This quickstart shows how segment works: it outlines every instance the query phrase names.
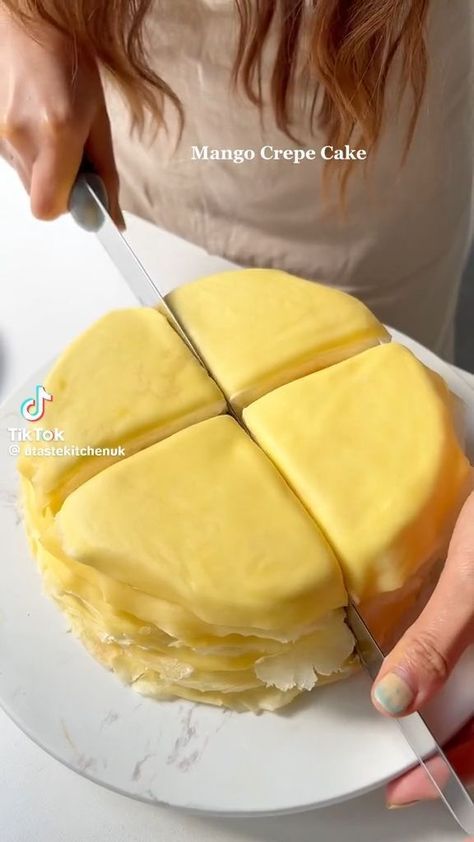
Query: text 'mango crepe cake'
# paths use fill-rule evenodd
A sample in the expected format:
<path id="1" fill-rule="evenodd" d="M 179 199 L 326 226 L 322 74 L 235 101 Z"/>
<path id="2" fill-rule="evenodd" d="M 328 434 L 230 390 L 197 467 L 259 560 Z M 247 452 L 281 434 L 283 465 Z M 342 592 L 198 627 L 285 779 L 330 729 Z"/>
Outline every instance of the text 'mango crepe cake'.
<path id="1" fill-rule="evenodd" d="M 455 435 L 451 396 L 442 380 L 394 342 L 364 305 L 343 293 L 272 270 L 245 270 L 212 276 L 174 291 L 169 300 L 220 386 L 242 415 L 254 440 L 228 415 L 222 394 L 160 312 L 146 308 L 116 311 L 101 319 L 73 343 L 60 358 L 43 385 L 54 397 L 38 427 L 64 430 L 65 443 L 95 447 L 123 446 L 124 456 L 30 456 L 24 451 L 19 461 L 27 531 L 48 592 L 55 597 L 74 630 L 96 658 L 141 692 L 158 698 L 180 697 L 240 709 L 277 709 L 306 689 L 348 676 L 354 667 L 353 638 L 343 619 L 348 592 L 377 618 L 377 606 L 382 604 L 385 627 L 420 588 L 420 577 L 441 554 L 470 483 L 471 469 Z"/>

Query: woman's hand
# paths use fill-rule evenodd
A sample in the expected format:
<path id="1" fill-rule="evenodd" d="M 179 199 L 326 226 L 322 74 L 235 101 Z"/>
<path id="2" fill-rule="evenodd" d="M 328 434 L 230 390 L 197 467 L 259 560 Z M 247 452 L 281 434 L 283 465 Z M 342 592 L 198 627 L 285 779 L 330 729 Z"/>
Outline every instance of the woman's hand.
<path id="1" fill-rule="evenodd" d="M 72 41 L 51 27 L 39 23 L 34 33 L 28 33 L 4 10 L 0 11 L 0 153 L 17 171 L 30 196 L 32 213 L 40 219 L 53 219 L 67 210 L 69 196 L 84 153 L 104 182 L 107 190 L 111 214 L 118 225 L 124 225 L 118 202 L 118 177 L 114 159 L 110 127 L 101 80 L 96 63 L 91 57 L 74 50 Z"/>
<path id="2" fill-rule="evenodd" d="M 372 699 L 378 710 L 386 715 L 399 716 L 407 714 L 423 706 L 443 685 L 461 654 L 470 643 L 474 643 L 474 492 L 466 502 L 459 516 L 450 544 L 446 563 L 437 586 L 429 602 L 419 617 L 386 658 L 372 690 Z M 393 806 L 411 803 L 417 800 L 436 797 L 436 792 L 424 770 L 418 768 L 390 784 L 387 791 L 388 805 Z M 474 727 L 472 721 L 451 743 L 447 749 L 455 768 L 467 782 L 474 782 Z"/>
<path id="3" fill-rule="evenodd" d="M 438 798 L 438 791 L 421 765 L 390 783 L 387 788 L 387 802 L 389 806 L 405 806 L 421 800 L 430 800 Z M 474 718 L 445 747 L 445 752 L 453 767 L 461 778 L 467 783 L 474 783 Z M 428 763 L 430 772 L 438 783 L 442 786 L 444 766 L 434 759 Z"/>

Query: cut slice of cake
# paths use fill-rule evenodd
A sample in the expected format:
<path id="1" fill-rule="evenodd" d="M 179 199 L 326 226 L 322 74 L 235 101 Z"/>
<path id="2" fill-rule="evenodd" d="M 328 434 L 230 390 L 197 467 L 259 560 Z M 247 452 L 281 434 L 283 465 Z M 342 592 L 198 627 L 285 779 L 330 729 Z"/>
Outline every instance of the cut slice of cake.
<path id="1" fill-rule="evenodd" d="M 402 590 L 422 567 L 444 550 L 458 512 L 471 484 L 472 474 L 469 463 L 458 442 L 453 421 L 453 399 L 441 378 L 422 365 L 410 351 L 398 344 L 392 343 L 365 351 L 351 359 L 287 385 L 262 398 L 244 411 L 244 418 L 254 436 L 281 471 L 320 527 L 333 548 L 340 563 L 349 592 L 359 601 L 371 600 L 384 592 Z M 406 590 L 399 594 L 407 598 Z"/>
<path id="2" fill-rule="evenodd" d="M 226 272 L 205 278 L 179 288 L 168 295 L 167 299 L 228 397 L 239 411 L 245 406 L 270 390 L 311 372 L 324 368 L 381 342 L 389 341 L 389 334 L 366 306 L 356 299 L 333 288 L 309 281 L 273 269 L 247 269 Z"/>
<path id="3" fill-rule="evenodd" d="M 224 416 L 196 424 L 96 475 L 67 498 L 53 523 L 64 554 L 138 590 L 183 606 L 209 624 L 263 629 L 290 628 L 307 624 L 345 604 L 345 592 L 339 567 L 324 537 L 268 458 L 230 417 Z"/>
<path id="4" fill-rule="evenodd" d="M 341 572 L 327 541 L 269 459 L 230 417 L 223 416 L 198 423 L 102 471 L 70 494 L 57 514 L 38 521 L 31 495 L 27 518 L 46 586 L 57 600 L 77 633 L 96 657 L 142 691 L 160 698 L 174 695 L 243 709 L 274 708 L 290 702 L 299 691 L 344 677 L 352 668 L 353 638 L 344 621 L 345 592 Z"/>
<path id="5" fill-rule="evenodd" d="M 21 475 L 33 484 L 37 507 L 57 509 L 68 494 L 91 476 L 119 459 L 121 446 L 127 456 L 189 425 L 225 411 L 225 402 L 218 388 L 163 316 L 152 308 L 134 308 L 114 311 L 103 317 L 74 341 L 60 357 L 45 380 L 45 388 L 54 398 L 47 403 L 44 418 L 28 426 L 32 431 L 59 429 L 64 439 L 51 443 L 60 448 L 79 448 L 68 455 L 26 455 L 25 447 L 18 463 Z M 112 456 L 88 454 L 90 448 L 110 449 Z M 38 449 L 51 444 L 38 441 L 33 443 Z"/>

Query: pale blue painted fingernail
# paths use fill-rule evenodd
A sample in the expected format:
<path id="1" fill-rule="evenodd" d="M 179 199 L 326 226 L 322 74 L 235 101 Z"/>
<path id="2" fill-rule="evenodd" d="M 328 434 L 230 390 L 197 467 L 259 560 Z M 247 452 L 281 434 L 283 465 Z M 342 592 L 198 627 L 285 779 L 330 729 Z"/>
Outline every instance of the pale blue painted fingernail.
<path id="1" fill-rule="evenodd" d="M 375 701 L 389 714 L 393 716 L 398 716 L 404 713 L 413 701 L 414 693 L 407 683 L 396 673 L 392 672 L 386 675 L 377 684 L 373 694 Z"/>

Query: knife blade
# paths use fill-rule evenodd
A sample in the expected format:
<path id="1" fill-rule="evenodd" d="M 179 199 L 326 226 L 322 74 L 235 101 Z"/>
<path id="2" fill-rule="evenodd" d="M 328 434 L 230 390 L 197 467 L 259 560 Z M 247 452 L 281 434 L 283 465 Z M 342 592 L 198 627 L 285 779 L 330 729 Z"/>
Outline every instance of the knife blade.
<path id="1" fill-rule="evenodd" d="M 422 714 L 417 712 L 396 720 L 397 724 L 417 759 L 426 772 L 447 808 L 462 829 L 470 835 L 474 835 L 474 803 L 467 790 L 441 748 Z M 349 601 L 347 612 L 347 622 L 355 638 L 357 652 L 362 663 L 372 680 L 376 678 L 384 660 L 384 655 L 353 602 Z"/>
<path id="2" fill-rule="evenodd" d="M 76 223 L 85 230 L 95 233 L 99 241 L 124 280 L 142 305 L 158 308 L 188 347 L 212 380 L 219 386 L 226 402 L 227 411 L 246 432 L 251 435 L 242 418 L 238 416 L 232 405 L 225 395 L 223 388 L 201 355 L 173 310 L 167 302 L 156 283 L 149 274 L 108 213 L 108 201 L 105 187 L 100 177 L 92 172 L 84 171 L 84 164 L 70 193 L 69 210 Z"/>
<path id="3" fill-rule="evenodd" d="M 183 327 L 178 318 L 161 293 L 160 289 L 148 273 L 113 221 L 108 212 L 106 191 L 100 178 L 93 173 L 81 172 L 77 178 L 70 197 L 69 209 L 74 219 L 82 228 L 95 234 L 123 278 L 143 306 L 158 307 L 212 379 L 220 385 Z M 463 830 L 470 835 L 474 835 L 474 804 L 469 794 L 434 737 L 421 714 L 415 713 L 396 721 L 419 762 L 425 769 L 446 807 Z M 362 663 L 372 679 L 376 677 L 385 657 L 353 603 L 349 602 L 347 620 L 356 641 L 356 648 Z M 244 422 L 236 413 L 230 402 L 226 400 L 228 411 L 243 428 L 250 434 Z M 427 764 L 432 759 L 436 760 L 438 771 L 434 772 Z"/>

